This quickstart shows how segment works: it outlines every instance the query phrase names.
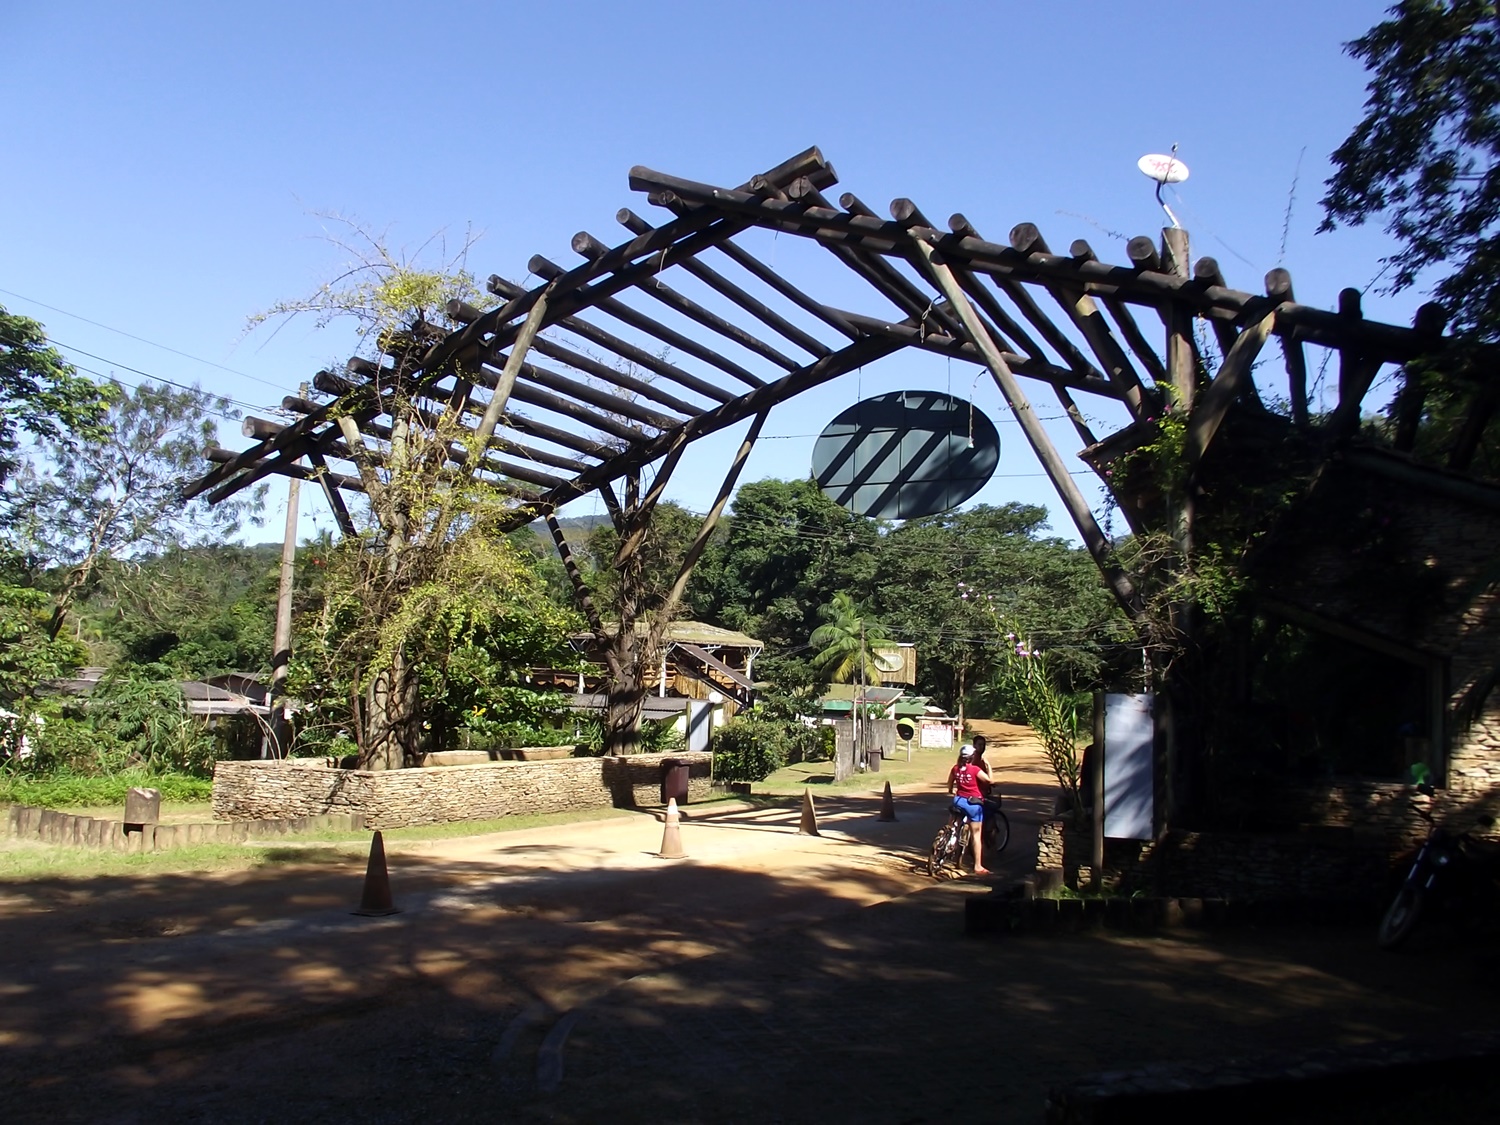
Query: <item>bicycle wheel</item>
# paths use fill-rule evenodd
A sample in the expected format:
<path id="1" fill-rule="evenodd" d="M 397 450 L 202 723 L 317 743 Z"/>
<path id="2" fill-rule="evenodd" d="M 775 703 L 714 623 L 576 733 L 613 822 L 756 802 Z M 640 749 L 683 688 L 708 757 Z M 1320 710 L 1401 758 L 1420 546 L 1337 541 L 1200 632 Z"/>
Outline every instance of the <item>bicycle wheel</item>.
<path id="1" fill-rule="evenodd" d="M 968 820 L 963 820 L 955 829 L 953 833 L 950 848 L 950 860 L 952 869 L 961 876 L 963 869 L 963 861 L 970 849 L 971 841 L 971 828 Z"/>
<path id="2" fill-rule="evenodd" d="M 943 825 L 934 839 L 930 852 L 928 862 L 930 875 L 935 878 L 939 876 L 945 865 L 949 864 L 949 854 L 952 834 L 952 824 L 948 823 Z"/>
<path id="3" fill-rule="evenodd" d="M 1403 886 L 1381 921 L 1377 934 L 1377 943 L 1381 948 L 1393 949 L 1405 941 L 1415 929 L 1422 913 L 1425 898 L 1424 891 L 1419 887 Z"/>
<path id="4" fill-rule="evenodd" d="M 1008 843 L 1010 832 L 1008 820 L 1004 814 L 998 810 L 992 809 L 987 812 L 984 827 L 983 841 L 986 856 L 997 855 L 1004 850 Z"/>

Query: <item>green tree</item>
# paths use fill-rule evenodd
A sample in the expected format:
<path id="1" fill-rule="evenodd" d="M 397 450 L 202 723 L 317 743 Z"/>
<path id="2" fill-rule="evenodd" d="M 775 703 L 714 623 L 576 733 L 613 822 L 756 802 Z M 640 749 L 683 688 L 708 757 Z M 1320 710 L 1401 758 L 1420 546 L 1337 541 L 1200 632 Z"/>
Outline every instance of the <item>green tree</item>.
<path id="1" fill-rule="evenodd" d="M 20 434 L 69 447 L 74 440 L 98 440 L 106 434 L 104 417 L 111 391 L 79 375 L 47 341 L 43 326 L 34 320 L 9 313 L 0 305 L 0 486 L 19 465 Z"/>
<path id="2" fill-rule="evenodd" d="M 771 661 L 807 645 L 807 638 L 820 623 L 817 610 L 843 590 L 862 600 L 868 598 L 879 573 L 880 530 L 877 521 L 849 513 L 824 495 L 813 481 L 765 480 L 746 484 L 737 490 L 727 533 L 717 538 L 699 567 L 689 594 L 696 615 L 764 640 Z"/>
<path id="3" fill-rule="evenodd" d="M 450 300 L 481 307 L 494 303 L 462 265 L 469 244 L 434 268 L 388 247 L 381 236 L 348 221 L 349 236 L 337 244 L 356 259 L 340 276 L 305 299 L 280 303 L 250 319 L 251 329 L 270 318 L 312 314 L 321 326 L 343 316 L 354 319 L 363 355 L 380 366 L 379 386 L 351 386 L 334 412 L 365 492 L 359 534 L 318 556 L 323 566 L 312 596 L 303 595 L 288 689 L 313 707 L 314 720 L 298 737 L 340 728 L 354 739 L 362 767 L 386 770 L 416 763 L 424 745 L 436 741 L 456 708 L 487 707 L 503 688 L 517 688 L 526 663 L 551 663 L 568 630 L 578 623 L 546 598 L 544 585 L 518 549 L 498 531 L 512 506 L 493 480 L 480 475 L 488 435 L 469 431 L 461 419 L 471 408 L 467 381 L 445 403 L 415 402 L 413 382 L 435 326 L 456 327 L 446 312 Z M 381 410 L 389 420 L 388 448 L 376 453 L 368 449 L 352 415 L 369 406 L 372 393 L 382 393 Z"/>
<path id="4" fill-rule="evenodd" d="M 814 630 L 809 639 L 810 644 L 818 650 L 811 666 L 834 683 L 880 683 L 880 669 L 875 657 L 875 649 L 891 639 L 885 626 L 869 617 L 847 592 L 838 592 L 822 610 L 824 623 Z"/>
<path id="5" fill-rule="evenodd" d="M 217 441 L 215 416 L 234 417 L 228 401 L 199 391 L 144 382 L 130 392 L 114 383 L 102 437 L 76 443 L 66 434 L 47 439 L 10 482 L 13 516 L 6 535 L 9 545 L 27 558 L 32 570 L 53 572 L 49 636 L 57 638 L 75 601 L 92 587 L 105 559 L 132 557 L 196 543 L 217 542 L 236 533 L 245 518 L 255 522 L 261 489 L 235 502 L 212 506 L 200 501 L 184 504 L 179 495 L 182 481 L 201 468 L 204 447 Z"/>
<path id="6" fill-rule="evenodd" d="M 1455 329 L 1489 340 L 1500 338 L 1500 116 L 1500 29 L 1494 0 L 1402 0 L 1389 9 L 1390 17 L 1345 47 L 1371 71 L 1365 116 L 1331 157 L 1336 169 L 1323 200 L 1325 231 L 1343 222 L 1356 226 L 1380 215 L 1400 248 L 1385 260 L 1393 269 L 1393 289 L 1410 287 L 1424 270 L 1452 263 L 1452 268 L 1433 291 L 1451 309 Z"/>

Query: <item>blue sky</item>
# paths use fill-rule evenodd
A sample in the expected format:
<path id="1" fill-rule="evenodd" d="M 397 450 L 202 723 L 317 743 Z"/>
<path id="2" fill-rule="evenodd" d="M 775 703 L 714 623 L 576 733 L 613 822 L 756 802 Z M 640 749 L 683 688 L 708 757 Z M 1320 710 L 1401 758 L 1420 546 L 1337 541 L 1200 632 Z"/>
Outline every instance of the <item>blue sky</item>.
<path id="1" fill-rule="evenodd" d="M 1083 236 L 1105 260 L 1124 261 L 1123 235 L 1157 234 L 1165 220 L 1135 159 L 1176 145 L 1193 175 L 1169 200 L 1193 239 L 1193 254 L 1217 256 L 1231 286 L 1259 292 L 1265 270 L 1284 264 L 1302 302 L 1331 308 L 1341 287 L 1368 288 L 1389 245 L 1377 227 L 1315 235 L 1328 156 L 1359 118 L 1367 75 L 1340 47 L 1383 17 L 1384 3 L 1349 0 L 1282 6 L 1174 2 L 713 4 L 572 2 L 411 4 L 319 2 L 223 5 L 2 0 L 0 74 L 9 167 L 0 184 L 0 305 L 40 320 L 82 368 L 135 382 L 139 372 L 224 393 L 262 417 L 316 370 L 353 353 L 348 332 L 301 322 L 245 336 L 246 317 L 280 299 L 303 296 L 344 264 L 315 212 L 338 212 L 384 230 L 393 246 L 415 247 L 441 229 L 454 244 L 471 228 L 484 234 L 468 260 L 475 273 L 523 280 L 532 253 L 572 266 L 574 232 L 622 241 L 613 213 L 624 205 L 662 221 L 625 181 L 632 164 L 731 186 L 815 143 L 838 169 L 842 186 L 882 212 L 890 199 L 908 195 L 935 218 L 961 210 L 994 241 L 1020 221 L 1034 221 L 1056 248 Z M 1074 534 L 988 378 L 928 356 L 899 356 L 778 409 L 742 479 L 807 475 L 813 434 L 855 399 L 912 385 L 973 395 L 1001 432 L 1002 463 L 976 501 L 1045 503 L 1059 535 Z M 667 495 L 698 511 L 710 502 L 738 430 L 693 452 Z M 821 273 L 820 291 L 868 307 L 844 267 L 783 237 L 765 251 Z M 1365 315 L 1406 324 L 1422 296 L 1366 294 Z M 263 539 L 279 536 L 284 486 L 273 484 Z M 312 497 L 302 533 L 332 523 Z M 1065 424 L 1054 431 L 1067 455 L 1079 444 Z M 221 427 L 224 445 L 245 445 L 232 422 Z"/>

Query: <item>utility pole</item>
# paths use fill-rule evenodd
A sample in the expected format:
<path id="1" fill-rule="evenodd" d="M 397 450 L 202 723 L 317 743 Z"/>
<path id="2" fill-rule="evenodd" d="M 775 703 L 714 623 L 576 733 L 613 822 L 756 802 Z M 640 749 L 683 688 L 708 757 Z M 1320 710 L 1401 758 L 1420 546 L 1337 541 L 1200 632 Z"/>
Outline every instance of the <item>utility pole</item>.
<path id="1" fill-rule="evenodd" d="M 288 673 L 291 648 L 292 606 L 295 570 L 295 557 L 299 512 L 300 479 L 288 475 L 288 495 L 273 645 L 271 690 L 269 698 L 271 737 L 268 746 L 271 756 L 278 758 L 285 757 L 291 741 L 291 728 L 284 712 L 285 685 Z M 311 391 L 305 382 L 300 389 L 301 398 L 306 399 Z"/>

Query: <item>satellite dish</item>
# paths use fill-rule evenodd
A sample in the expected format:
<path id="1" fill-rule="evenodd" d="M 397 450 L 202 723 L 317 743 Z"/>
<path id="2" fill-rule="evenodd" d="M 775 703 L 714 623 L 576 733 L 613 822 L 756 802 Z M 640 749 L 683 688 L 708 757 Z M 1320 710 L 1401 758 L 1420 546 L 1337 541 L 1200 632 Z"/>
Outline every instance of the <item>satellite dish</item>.
<path id="1" fill-rule="evenodd" d="M 814 443 L 812 473 L 823 492 L 850 512 L 875 518 L 908 519 L 949 511 L 973 496 L 990 478 L 999 460 L 999 437 L 992 422 L 969 402 L 942 392 L 913 390 L 887 393 L 855 404 L 833 419 Z"/>
<path id="2" fill-rule="evenodd" d="M 1137 163 L 1139 170 L 1149 178 L 1163 185 L 1184 182 L 1189 176 L 1189 171 L 1186 165 L 1173 154 L 1149 154 L 1140 158 Z"/>

